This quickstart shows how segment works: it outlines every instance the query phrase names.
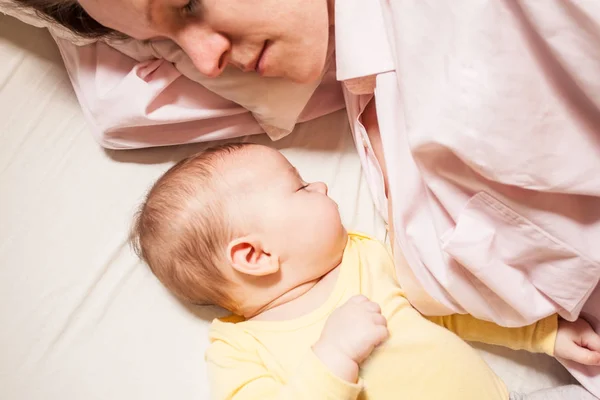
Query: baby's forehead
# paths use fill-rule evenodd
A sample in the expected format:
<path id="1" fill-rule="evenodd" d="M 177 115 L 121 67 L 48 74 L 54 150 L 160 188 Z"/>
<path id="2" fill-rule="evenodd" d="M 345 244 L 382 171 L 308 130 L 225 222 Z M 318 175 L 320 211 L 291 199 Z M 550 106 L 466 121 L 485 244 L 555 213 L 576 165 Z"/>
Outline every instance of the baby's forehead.
<path id="1" fill-rule="evenodd" d="M 293 167 L 285 157 L 277 150 L 264 146 L 252 145 L 239 152 L 229 155 L 229 168 L 235 170 L 246 170 L 264 173 L 272 171 L 278 172 L 282 170 L 287 170 L 293 168 Z"/>
<path id="2" fill-rule="evenodd" d="M 231 181 L 232 185 L 235 182 L 240 183 L 242 187 L 275 183 L 277 181 L 293 179 L 299 175 L 293 165 L 278 151 L 264 146 L 250 146 L 237 154 L 230 154 L 227 160 L 223 164 L 223 174 L 226 179 Z"/>

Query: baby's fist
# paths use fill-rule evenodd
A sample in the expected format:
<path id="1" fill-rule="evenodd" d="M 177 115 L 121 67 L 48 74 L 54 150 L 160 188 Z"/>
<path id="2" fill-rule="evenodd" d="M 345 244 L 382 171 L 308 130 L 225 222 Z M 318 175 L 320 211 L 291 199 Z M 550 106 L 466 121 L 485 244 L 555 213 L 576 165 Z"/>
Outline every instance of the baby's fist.
<path id="1" fill-rule="evenodd" d="M 555 356 L 561 358 L 577 362 L 586 365 L 600 365 L 600 336 L 592 328 L 588 322 L 583 319 L 579 319 L 573 322 L 560 319 L 559 322 L 555 346 Z"/>
<path id="2" fill-rule="evenodd" d="M 356 296 L 351 298 L 343 305 L 334 311 L 327 320 L 317 345 L 323 345 L 334 349 L 359 365 L 370 355 L 373 349 L 388 338 L 387 322 L 381 313 L 379 305 L 362 296 Z"/>

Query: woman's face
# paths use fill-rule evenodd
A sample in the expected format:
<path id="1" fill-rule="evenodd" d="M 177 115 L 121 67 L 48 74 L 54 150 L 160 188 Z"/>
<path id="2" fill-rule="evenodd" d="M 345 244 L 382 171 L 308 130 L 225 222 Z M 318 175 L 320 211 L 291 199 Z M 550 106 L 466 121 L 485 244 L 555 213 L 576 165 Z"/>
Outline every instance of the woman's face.
<path id="1" fill-rule="evenodd" d="M 246 71 L 256 71 L 264 76 L 285 77 L 298 82 L 309 82 L 318 78 L 324 66 L 328 43 L 329 19 L 328 0 L 190 0 L 120 0 L 79 0 L 83 8 L 95 19 L 102 24 L 139 40 L 160 39 L 170 39 L 177 43 L 190 57 L 199 71 L 208 76 L 217 77 L 228 63 Z"/>

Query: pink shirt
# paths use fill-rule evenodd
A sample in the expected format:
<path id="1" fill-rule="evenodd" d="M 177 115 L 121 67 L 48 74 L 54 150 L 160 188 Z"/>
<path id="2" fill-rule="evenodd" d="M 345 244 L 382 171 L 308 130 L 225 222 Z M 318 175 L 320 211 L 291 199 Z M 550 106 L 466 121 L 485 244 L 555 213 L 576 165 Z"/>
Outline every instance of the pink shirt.
<path id="1" fill-rule="evenodd" d="M 535 10 L 511 9 L 494 1 L 479 9 L 458 2 L 432 5 L 427 2 L 369 2 L 344 0 L 343 7 L 336 10 L 336 40 L 338 79 L 343 80 L 377 74 L 376 101 L 392 199 L 397 248 L 405 255 L 420 285 L 440 303 L 436 306 L 413 300 L 427 313 L 465 312 L 509 326 L 527 324 L 555 312 L 571 319 L 577 316 L 600 278 L 600 144 L 600 73 L 600 57 L 588 61 L 586 42 L 575 46 L 566 39 L 586 38 L 584 28 L 546 7 Z M 347 105 L 359 152 L 377 204 L 383 216 L 387 216 L 381 176 L 365 131 L 357 118 L 370 98 L 346 92 Z M 530 31 L 542 25 L 552 42 L 532 41 Z M 526 13 L 547 18 L 542 22 L 527 18 Z M 569 27 L 563 39 L 557 32 Z M 587 88 L 575 84 L 575 79 L 586 83 Z M 369 29 L 354 29 L 359 22 Z"/>
<path id="2" fill-rule="evenodd" d="M 589 2 L 575 5 L 562 2 L 528 2 L 466 1 L 456 2 L 384 0 L 378 1 L 344 0 L 336 4 L 336 40 L 338 79 L 344 80 L 376 75 L 375 99 L 387 169 L 395 231 L 394 253 L 405 256 L 411 271 L 399 270 L 399 278 L 413 304 L 425 314 L 467 313 L 508 326 L 525 325 L 554 313 L 573 320 L 582 312 L 600 329 L 600 290 L 595 289 L 600 278 L 600 49 L 600 31 L 590 28 L 600 24 L 600 2 Z M 345 96 L 357 148 L 376 203 L 383 217 L 387 217 L 383 180 L 365 130 L 358 119 L 372 95 L 354 95 L 347 90 Z M 596 395 L 600 393 L 600 369 L 576 367 L 570 371 Z"/>
<path id="3" fill-rule="evenodd" d="M 132 58 L 101 42 L 80 46 L 55 36 L 60 51 L 78 99 L 95 139 L 104 147 L 114 149 L 128 149 L 220 140 L 264 132 L 250 112 L 239 105 L 216 94 L 200 84 L 187 78 L 170 61 L 154 58 L 154 53 L 134 42 L 124 44 L 121 50 L 136 58 Z M 299 116 L 298 122 L 309 120 L 342 109 L 344 102 L 338 83 L 335 79 L 335 63 L 331 63 L 331 68 L 327 70 L 321 82 Z"/>

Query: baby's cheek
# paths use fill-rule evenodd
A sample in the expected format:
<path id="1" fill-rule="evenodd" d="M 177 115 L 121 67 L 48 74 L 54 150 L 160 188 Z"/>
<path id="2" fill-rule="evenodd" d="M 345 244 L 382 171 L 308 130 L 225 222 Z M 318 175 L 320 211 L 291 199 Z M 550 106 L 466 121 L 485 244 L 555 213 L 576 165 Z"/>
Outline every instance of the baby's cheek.
<path id="1" fill-rule="evenodd" d="M 341 218 L 337 204 L 331 202 L 328 206 L 323 216 L 322 220 L 321 229 L 327 230 L 327 234 L 331 237 L 331 240 L 336 241 L 340 240 L 340 236 L 345 234 L 344 228 L 342 224 Z"/>

